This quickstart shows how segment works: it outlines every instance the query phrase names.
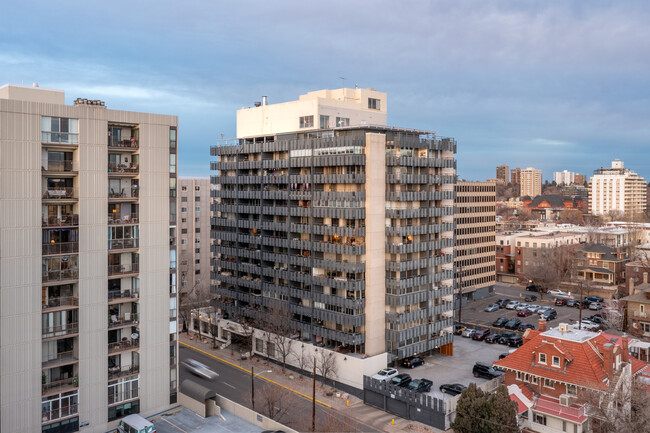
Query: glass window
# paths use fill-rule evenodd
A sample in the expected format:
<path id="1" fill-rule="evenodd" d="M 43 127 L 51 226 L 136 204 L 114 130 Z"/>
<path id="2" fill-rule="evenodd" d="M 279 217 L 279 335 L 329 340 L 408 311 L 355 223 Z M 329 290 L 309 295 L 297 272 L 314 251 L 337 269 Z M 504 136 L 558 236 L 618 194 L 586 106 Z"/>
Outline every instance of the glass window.
<path id="1" fill-rule="evenodd" d="M 169 160 L 170 158 L 169 167 L 169 172 L 172 173 L 176 173 L 176 154 L 172 153 L 170 153 L 170 155 Z"/>
<path id="2" fill-rule="evenodd" d="M 177 130 L 174 128 L 170 128 L 169 138 L 170 140 L 170 148 L 174 148 L 176 147 L 177 137 Z"/>
<path id="3" fill-rule="evenodd" d="M 329 116 L 325 115 L 320 115 L 320 129 L 325 129 L 329 128 Z"/>
<path id="4" fill-rule="evenodd" d="M 368 108 L 371 109 L 380 110 L 380 100 L 378 99 L 372 98 L 368 98 Z"/>
<path id="5" fill-rule="evenodd" d="M 169 181 L 169 189 L 170 193 L 169 196 L 172 197 L 176 197 L 176 178 L 170 178 Z"/>
<path id="6" fill-rule="evenodd" d="M 348 118 L 340 117 L 336 117 L 336 126 L 338 127 L 349 126 L 350 124 L 350 119 Z"/>
<path id="7" fill-rule="evenodd" d="M 300 122 L 300 128 L 310 128 L 314 126 L 314 116 L 312 115 L 310 116 L 302 116 L 299 118 Z"/>
<path id="8" fill-rule="evenodd" d="M 560 367 L 560 358 L 557 356 L 553 356 L 552 359 L 552 365 L 555 367 Z"/>
<path id="9" fill-rule="evenodd" d="M 73 119 L 53 117 L 47 117 L 43 116 L 41 122 L 42 142 L 53 143 L 78 144 L 78 119 Z"/>

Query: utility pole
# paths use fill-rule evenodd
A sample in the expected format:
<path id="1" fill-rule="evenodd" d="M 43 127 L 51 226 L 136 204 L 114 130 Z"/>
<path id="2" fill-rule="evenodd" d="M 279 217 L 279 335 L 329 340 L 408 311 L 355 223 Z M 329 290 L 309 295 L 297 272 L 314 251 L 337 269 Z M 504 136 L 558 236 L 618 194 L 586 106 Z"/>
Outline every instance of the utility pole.
<path id="1" fill-rule="evenodd" d="M 251 364 L 251 395 L 252 407 L 253 411 L 255 409 L 254 405 L 255 405 L 254 397 L 255 393 L 254 392 L 254 368 Z"/>
<path id="2" fill-rule="evenodd" d="M 315 432 L 315 415 L 316 405 L 315 401 L 316 391 L 316 359 L 314 356 L 313 375 L 312 397 L 312 432 Z"/>
<path id="3" fill-rule="evenodd" d="M 583 283 L 584 282 L 580 281 L 580 296 L 579 315 L 579 320 L 578 329 L 581 330 L 582 313 L 583 305 Z"/>

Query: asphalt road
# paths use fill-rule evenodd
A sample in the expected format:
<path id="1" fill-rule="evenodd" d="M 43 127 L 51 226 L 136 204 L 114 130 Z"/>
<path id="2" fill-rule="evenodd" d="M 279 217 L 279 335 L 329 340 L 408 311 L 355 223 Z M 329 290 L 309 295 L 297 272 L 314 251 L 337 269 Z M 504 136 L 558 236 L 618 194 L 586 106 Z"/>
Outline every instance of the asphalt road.
<path id="1" fill-rule="evenodd" d="M 216 392 L 220 395 L 251 409 L 251 374 L 204 354 L 180 345 L 179 361 L 190 358 L 194 359 L 206 365 L 219 374 L 218 378 L 210 380 L 199 377 L 189 372 L 184 366 L 180 366 L 180 381 L 190 379 Z M 272 380 L 274 373 L 265 373 L 255 377 L 255 410 L 268 417 L 268 404 L 272 403 L 277 410 L 286 411 L 285 415 L 276 420 L 281 423 L 297 430 L 305 431 L 311 429 L 312 400 L 308 399 L 264 380 L 261 376 L 266 376 Z M 357 420 L 351 420 L 341 416 L 337 411 L 316 403 L 316 431 L 325 431 L 327 426 L 334 425 L 339 427 L 335 430 L 341 431 L 344 424 L 346 431 L 355 432 L 376 431 L 376 429 Z M 319 391 L 320 383 L 317 383 L 317 400 Z M 259 367 L 260 373 L 266 369 Z M 271 387 L 269 391 L 265 391 L 265 387 Z"/>

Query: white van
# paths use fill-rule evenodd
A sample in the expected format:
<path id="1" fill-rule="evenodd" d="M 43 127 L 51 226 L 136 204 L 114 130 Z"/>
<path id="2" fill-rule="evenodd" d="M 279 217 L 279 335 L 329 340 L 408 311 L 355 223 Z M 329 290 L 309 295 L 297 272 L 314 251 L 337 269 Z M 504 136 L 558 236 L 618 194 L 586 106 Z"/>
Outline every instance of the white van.
<path id="1" fill-rule="evenodd" d="M 125 417 L 121 419 L 118 428 L 118 432 L 123 433 L 156 433 L 156 429 L 152 423 L 139 415 L 133 414 Z"/>

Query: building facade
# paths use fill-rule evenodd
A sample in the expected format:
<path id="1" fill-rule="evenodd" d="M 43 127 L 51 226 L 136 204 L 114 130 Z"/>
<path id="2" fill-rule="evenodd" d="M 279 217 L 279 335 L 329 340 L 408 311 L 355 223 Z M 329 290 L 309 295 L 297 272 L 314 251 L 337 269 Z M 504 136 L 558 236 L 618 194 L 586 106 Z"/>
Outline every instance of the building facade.
<path id="1" fill-rule="evenodd" d="M 531 197 L 535 197 L 541 194 L 542 178 L 542 174 L 541 170 L 539 170 L 529 167 L 521 171 L 520 184 L 520 196 L 523 197 L 527 196 Z"/>
<path id="2" fill-rule="evenodd" d="M 388 353 L 389 362 L 438 349 L 451 351 L 453 316 L 454 251 L 453 226 L 456 141 L 437 137 L 433 132 L 386 127 L 386 94 L 368 88 L 313 91 L 296 101 L 243 109 L 237 112 L 238 139 L 223 142 L 211 149 L 218 160 L 213 163 L 213 252 L 215 257 L 212 276 L 214 293 L 220 296 L 218 304 L 225 316 L 255 325 L 260 316 L 288 311 L 294 338 L 361 357 Z"/>
<path id="3" fill-rule="evenodd" d="M 496 181 L 499 183 L 505 184 L 509 183 L 509 177 L 510 171 L 508 165 L 504 164 L 501 165 L 496 167 Z"/>
<path id="4" fill-rule="evenodd" d="M 211 242 L 210 235 L 210 204 L 211 198 L 210 194 L 211 186 L 209 178 L 180 178 L 178 182 L 179 197 L 177 207 L 177 215 L 180 220 L 178 226 L 179 259 L 178 274 L 180 282 L 179 295 L 182 301 L 185 296 L 195 297 L 197 301 L 202 300 L 207 301 L 210 296 L 210 273 L 211 267 L 210 260 L 211 256 L 210 249 Z"/>
<path id="5" fill-rule="evenodd" d="M 459 181 L 456 185 L 456 210 L 455 221 L 456 255 L 455 259 L 457 287 L 462 286 L 463 297 L 471 299 L 478 299 L 488 296 L 492 291 L 496 282 L 495 261 L 496 209 L 496 182 L 477 182 Z"/>
<path id="6" fill-rule="evenodd" d="M 521 169 L 519 168 L 513 168 L 515 169 L 511 169 L 510 173 L 511 177 L 511 183 L 514 184 L 520 184 L 521 180 Z"/>
<path id="7" fill-rule="evenodd" d="M 565 185 L 569 185 L 573 183 L 574 183 L 575 177 L 575 173 L 567 171 L 568 170 L 564 170 L 561 172 L 554 172 L 554 174 L 553 179 L 557 186 Z"/>
<path id="8" fill-rule="evenodd" d="M 615 213 L 631 216 L 642 214 L 646 209 L 647 188 L 646 181 L 632 170 L 625 169 L 623 161 L 615 160 L 610 168 L 602 168 L 595 170 L 589 185 L 589 210 L 594 215 L 603 215 Z"/>
<path id="9" fill-rule="evenodd" d="M 111 110 L 102 102 L 77 99 L 73 105 L 66 105 L 63 91 L 8 85 L 0 87 L 0 203 L 0 304 L 0 430 L 10 432 L 26 431 L 69 432 L 84 427 L 84 431 L 103 432 L 115 427 L 120 417 L 133 413 L 152 414 L 166 409 L 176 400 L 175 195 L 177 140 L 177 117 Z"/>

